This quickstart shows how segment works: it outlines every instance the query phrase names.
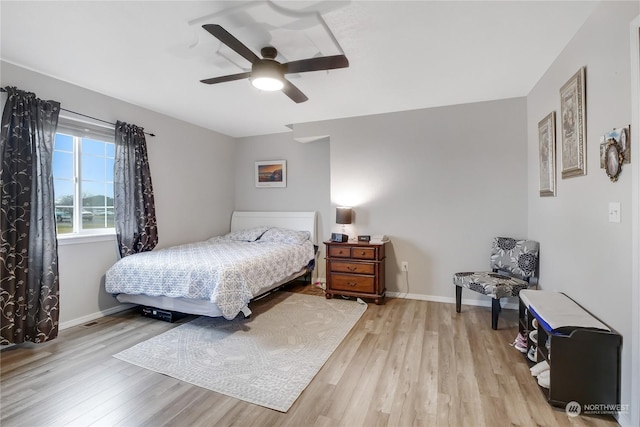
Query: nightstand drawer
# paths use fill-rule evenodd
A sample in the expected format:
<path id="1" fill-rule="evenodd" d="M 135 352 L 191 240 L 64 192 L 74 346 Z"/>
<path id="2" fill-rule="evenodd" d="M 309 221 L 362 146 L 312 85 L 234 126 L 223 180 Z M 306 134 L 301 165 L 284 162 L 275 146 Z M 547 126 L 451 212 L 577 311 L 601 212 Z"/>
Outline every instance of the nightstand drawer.
<path id="1" fill-rule="evenodd" d="M 365 248 L 359 247 L 352 247 L 351 250 L 351 257 L 355 259 L 375 259 L 376 257 L 376 252 L 374 248 L 368 248 L 370 247 Z"/>
<path id="2" fill-rule="evenodd" d="M 351 256 L 351 247 L 347 246 L 330 246 L 329 249 L 329 256 L 331 257 L 335 257 L 350 258 Z"/>
<path id="3" fill-rule="evenodd" d="M 330 262 L 330 271 L 335 272 L 341 272 L 359 274 L 366 274 L 373 275 L 375 271 L 374 264 L 366 263 L 349 263 L 351 262 Z"/>
<path id="4" fill-rule="evenodd" d="M 325 296 L 329 299 L 337 295 L 345 295 L 366 298 L 373 298 L 376 304 L 381 304 L 385 296 L 386 291 L 385 282 L 385 243 L 354 243 L 325 241 L 326 249 L 326 285 Z"/>
<path id="5" fill-rule="evenodd" d="M 368 293 L 374 293 L 374 277 L 350 275 L 344 274 L 332 274 L 331 279 L 332 280 L 331 287 L 332 290 L 337 290 Z"/>

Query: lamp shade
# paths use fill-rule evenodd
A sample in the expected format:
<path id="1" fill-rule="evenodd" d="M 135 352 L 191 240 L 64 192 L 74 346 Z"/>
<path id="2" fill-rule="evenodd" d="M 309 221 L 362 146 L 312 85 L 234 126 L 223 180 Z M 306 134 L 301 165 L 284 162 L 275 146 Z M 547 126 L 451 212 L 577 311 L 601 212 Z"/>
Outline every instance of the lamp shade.
<path id="1" fill-rule="evenodd" d="M 348 207 L 338 207 L 336 211 L 336 223 L 339 224 L 351 224 L 352 222 L 353 209 Z"/>

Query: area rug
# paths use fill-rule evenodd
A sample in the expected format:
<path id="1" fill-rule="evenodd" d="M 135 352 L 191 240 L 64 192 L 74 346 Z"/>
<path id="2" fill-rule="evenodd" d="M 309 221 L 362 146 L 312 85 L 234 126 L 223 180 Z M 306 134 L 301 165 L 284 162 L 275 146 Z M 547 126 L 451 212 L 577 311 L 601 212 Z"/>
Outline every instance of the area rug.
<path id="1" fill-rule="evenodd" d="M 118 359 L 143 367 L 216 392 L 279 411 L 286 412 L 310 382 L 366 310 L 366 305 L 350 300 L 334 299 L 288 292 L 277 292 L 268 298 L 275 298 L 275 304 L 261 312 L 255 312 L 247 320 L 241 316 L 231 321 L 220 318 L 200 317 L 114 355 Z"/>

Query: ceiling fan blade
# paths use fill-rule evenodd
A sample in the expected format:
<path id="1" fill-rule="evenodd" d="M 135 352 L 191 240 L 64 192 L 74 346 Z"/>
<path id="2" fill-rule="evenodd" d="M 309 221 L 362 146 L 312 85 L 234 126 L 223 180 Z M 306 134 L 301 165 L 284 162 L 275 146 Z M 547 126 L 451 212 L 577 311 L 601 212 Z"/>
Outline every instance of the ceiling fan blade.
<path id="1" fill-rule="evenodd" d="M 230 48 L 253 64 L 261 59 L 245 45 L 228 32 L 218 24 L 206 24 L 202 27 Z"/>
<path id="2" fill-rule="evenodd" d="M 246 78 L 248 78 L 251 76 L 251 72 L 246 72 L 237 74 L 218 77 L 201 80 L 202 83 L 209 84 L 213 84 L 231 81 L 238 80 Z"/>
<path id="3" fill-rule="evenodd" d="M 336 69 L 341 68 L 345 68 L 349 66 L 349 62 L 345 55 L 337 55 L 333 56 L 319 57 L 295 61 L 282 64 L 285 69 L 285 73 L 293 73 L 314 71 Z"/>
<path id="4" fill-rule="evenodd" d="M 297 103 L 301 103 L 307 101 L 309 98 L 294 85 L 287 80 L 283 79 L 284 86 L 282 90 L 290 99 Z"/>

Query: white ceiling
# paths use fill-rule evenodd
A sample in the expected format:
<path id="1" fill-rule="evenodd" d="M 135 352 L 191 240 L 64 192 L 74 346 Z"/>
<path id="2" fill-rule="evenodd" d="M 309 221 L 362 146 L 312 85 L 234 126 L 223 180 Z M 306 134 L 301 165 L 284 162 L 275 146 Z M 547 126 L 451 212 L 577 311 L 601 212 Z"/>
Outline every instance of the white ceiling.
<path id="1" fill-rule="evenodd" d="M 526 96 L 592 11 L 597 2 L 566 1 L 332 1 L 277 2 L 166 1 L 0 1 L 1 26 L 0 59 L 234 137 L 284 132 L 290 124 L 414 109 Z M 283 54 L 277 58 L 283 62 L 319 55 L 333 55 L 344 51 L 350 62 L 350 68 L 290 75 L 290 80 L 310 98 L 306 103 L 297 104 L 281 93 L 259 92 L 247 79 L 209 86 L 198 82 L 202 79 L 241 72 L 250 65 L 200 27 L 205 23 L 218 23 L 256 52 L 270 42 Z M 337 45 L 322 25 L 323 20 L 335 38 Z"/>

